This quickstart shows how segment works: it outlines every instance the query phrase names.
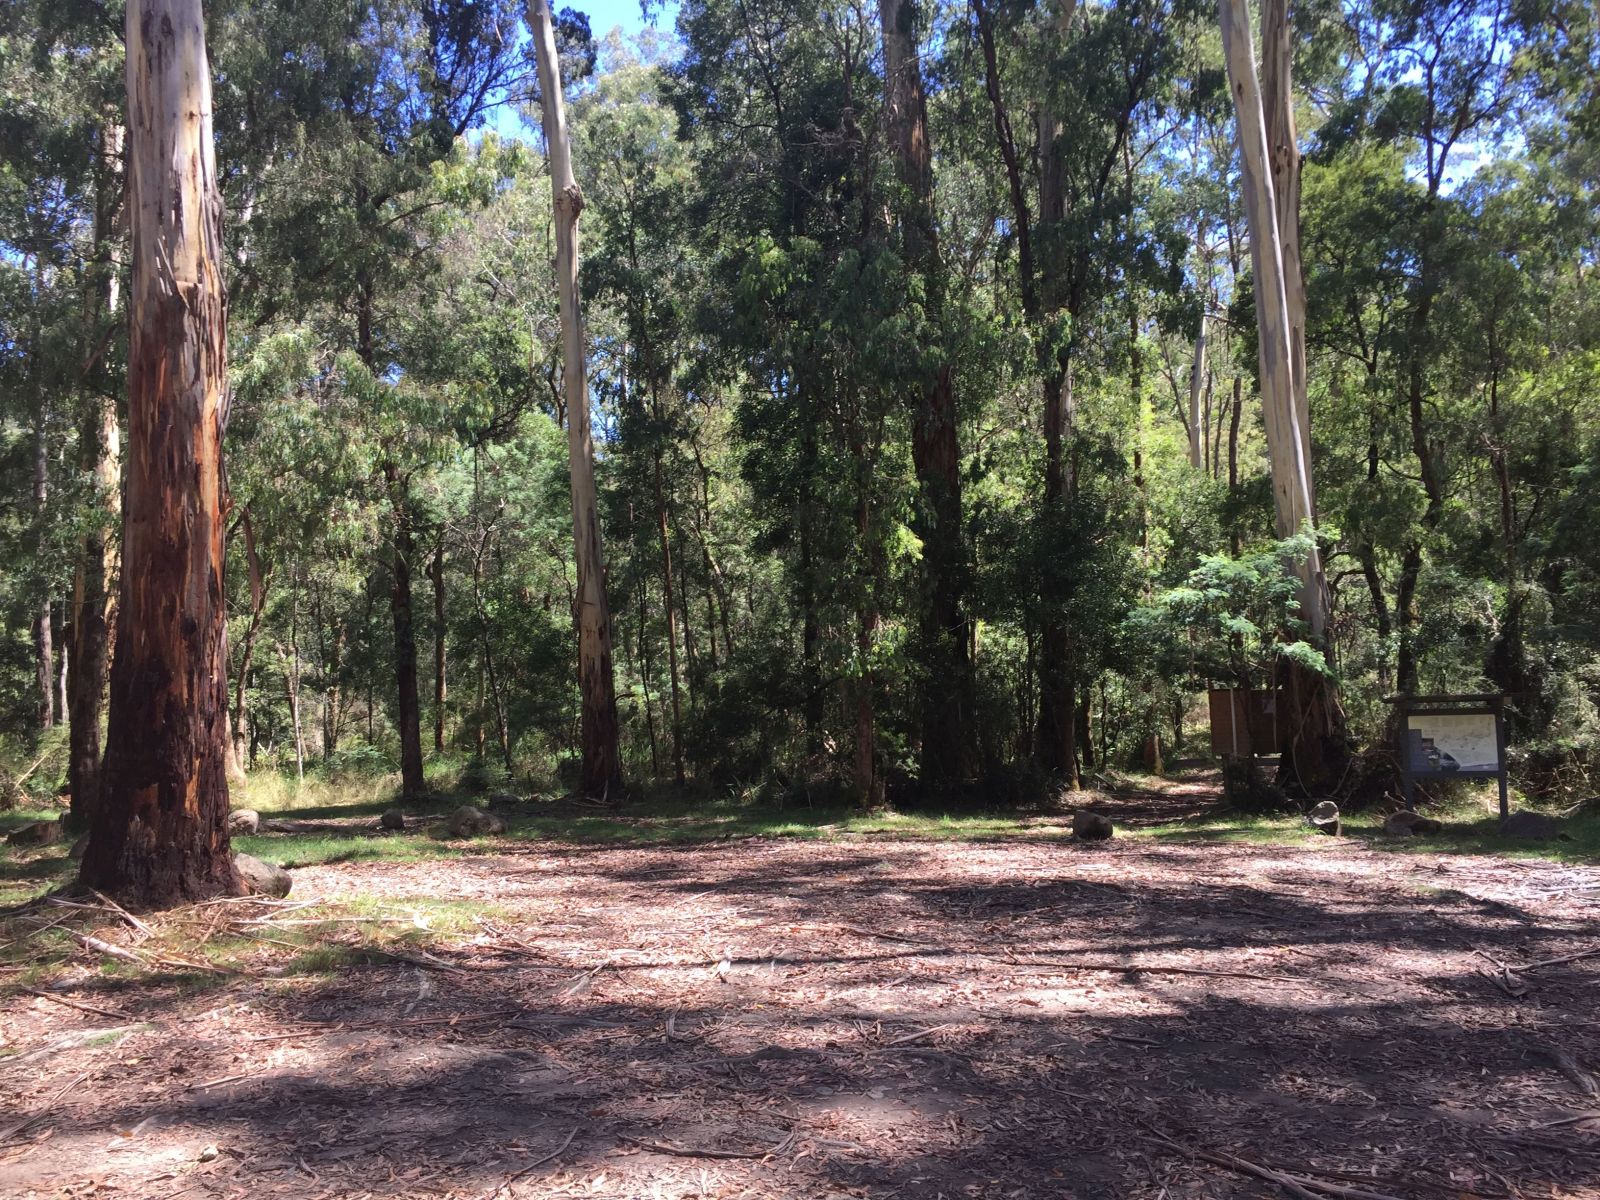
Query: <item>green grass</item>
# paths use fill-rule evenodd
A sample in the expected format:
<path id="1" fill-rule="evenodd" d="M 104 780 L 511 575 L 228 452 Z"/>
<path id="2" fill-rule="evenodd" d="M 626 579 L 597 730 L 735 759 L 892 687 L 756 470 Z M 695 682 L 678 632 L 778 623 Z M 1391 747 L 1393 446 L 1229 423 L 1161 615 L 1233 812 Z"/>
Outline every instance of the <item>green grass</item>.
<path id="1" fill-rule="evenodd" d="M 1498 831 L 1498 803 L 1493 788 L 1474 787 L 1448 803 L 1424 807 L 1424 814 L 1444 821 L 1445 831 L 1439 835 L 1416 837 L 1390 837 L 1383 832 L 1383 814 L 1361 812 L 1343 819 L 1343 836 L 1361 841 L 1376 850 L 1401 854 L 1493 855 L 1513 859 L 1545 859 L 1579 864 L 1600 862 L 1600 811 L 1576 815 L 1560 822 L 1564 838 L 1549 843 L 1502 837 Z M 1241 842 L 1288 845 L 1315 845 L 1325 839 L 1296 815 L 1256 815 L 1220 813 L 1197 820 L 1130 832 L 1133 837 L 1149 837 L 1162 842 Z M 1512 809 L 1532 806 L 1513 796 Z"/>

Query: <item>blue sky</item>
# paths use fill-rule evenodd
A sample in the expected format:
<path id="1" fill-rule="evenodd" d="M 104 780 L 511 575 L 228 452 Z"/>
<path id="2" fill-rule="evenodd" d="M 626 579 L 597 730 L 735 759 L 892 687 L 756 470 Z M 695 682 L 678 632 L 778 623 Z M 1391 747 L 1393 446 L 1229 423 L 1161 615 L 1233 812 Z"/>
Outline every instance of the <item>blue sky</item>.
<path id="1" fill-rule="evenodd" d="M 619 29 L 627 36 L 636 35 L 647 27 L 642 15 L 640 0 L 551 0 L 556 12 L 569 6 L 588 15 L 592 35 L 598 44 L 614 29 Z M 493 112 L 488 126 L 505 137 L 537 138 L 538 130 L 524 122 L 521 115 L 513 106 L 502 106 Z M 671 33 L 675 25 L 678 5 L 676 0 L 657 0 L 652 6 L 655 11 L 653 27 L 664 33 Z"/>

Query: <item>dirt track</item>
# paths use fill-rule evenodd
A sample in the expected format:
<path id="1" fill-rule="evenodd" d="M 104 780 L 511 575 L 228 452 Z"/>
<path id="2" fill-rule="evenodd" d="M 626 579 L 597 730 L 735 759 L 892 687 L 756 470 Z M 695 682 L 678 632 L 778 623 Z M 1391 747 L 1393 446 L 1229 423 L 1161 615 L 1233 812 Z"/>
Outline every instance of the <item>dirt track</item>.
<path id="1" fill-rule="evenodd" d="M 297 897 L 466 898 L 496 905 L 487 923 L 420 956 L 305 979 L 241 978 L 186 996 L 171 984 L 124 989 L 92 972 L 61 997 L 126 1016 L 117 1020 L 22 994 L 0 1018 L 0 1036 L 24 1058 L 0 1061 L 0 1133 L 26 1115 L 39 1118 L 0 1143 L 0 1194 L 11 1196 L 514 1196 L 1227 1197 L 1289 1194 L 1199 1150 L 1336 1186 L 1396 1197 L 1600 1196 L 1600 1121 L 1554 1123 L 1600 1107 L 1583 1089 L 1600 1065 L 1600 956 L 1501 974 L 1500 968 L 1600 950 L 1600 869 L 1459 857 L 1409 857 L 1328 842 L 1313 849 L 1207 845 L 753 841 L 674 849 L 599 849 L 546 845 L 446 862 L 345 864 L 296 872 Z M 136 1025 L 74 1046 L 69 1033 Z"/>

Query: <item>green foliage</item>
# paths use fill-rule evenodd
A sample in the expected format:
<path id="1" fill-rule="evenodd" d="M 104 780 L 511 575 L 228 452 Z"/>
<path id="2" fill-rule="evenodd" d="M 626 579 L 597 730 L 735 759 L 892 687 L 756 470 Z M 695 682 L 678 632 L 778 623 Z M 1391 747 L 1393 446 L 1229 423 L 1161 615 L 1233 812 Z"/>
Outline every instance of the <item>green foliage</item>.
<path id="1" fill-rule="evenodd" d="M 1307 357 L 1317 518 L 1331 601 L 1329 639 L 1313 644 L 1297 616 L 1302 537 L 1278 543 L 1256 383 L 1255 313 L 1231 112 L 1211 6 L 1177 0 L 1080 7 L 1066 31 L 1028 6 L 995 5 L 992 72 L 972 8 L 916 10 L 932 175 L 934 251 L 919 252 L 904 220 L 912 193 L 888 129 L 877 11 L 828 0 L 685 0 L 675 40 L 592 36 L 582 13 L 558 17 L 583 208 L 581 277 L 592 395 L 586 412 L 563 412 L 549 190 L 537 134 L 522 6 L 404 0 L 381 9 L 227 4 L 209 11 L 230 284 L 229 686 L 253 793 L 311 801 L 357 778 L 377 798 L 399 761 L 396 584 L 405 575 L 433 784 L 520 792 L 556 778 L 577 751 L 566 421 L 589 420 L 595 438 L 624 755 L 630 779 L 696 782 L 743 796 L 845 797 L 864 749 L 895 797 L 917 795 L 924 709 L 952 683 L 928 665 L 921 622 L 936 567 L 959 579 L 972 678 L 973 781 L 1019 801 L 1043 793 L 1037 747 L 1046 631 L 1062 631 L 1093 754 L 1124 763 L 1173 728 L 1208 685 L 1266 686 L 1286 664 L 1335 681 L 1361 741 L 1377 738 L 1395 688 L 1508 691 L 1530 789 L 1570 796 L 1599 742 L 1600 305 L 1595 288 L 1599 43 L 1591 7 L 1566 0 L 1365 1 L 1295 10 L 1301 124 Z M 83 534 L 108 519 L 85 466 L 86 416 L 123 386 L 122 316 L 89 302 L 128 270 L 114 220 L 122 80 L 115 12 L 23 0 L 0 33 L 0 559 L 0 736 L 19 770 L 62 735 L 38 729 L 40 612 L 60 654 Z M 941 528 L 917 470 L 917 398 L 946 371 L 955 398 L 961 529 Z M 1050 497 L 1042 385 L 1064 383 L 1060 494 Z M 54 758 L 27 785 L 43 797 L 60 781 Z M 1201 329 L 1207 341 L 1191 418 L 1190 374 Z M 1013 180 L 995 132 L 1007 126 L 1018 157 Z"/>

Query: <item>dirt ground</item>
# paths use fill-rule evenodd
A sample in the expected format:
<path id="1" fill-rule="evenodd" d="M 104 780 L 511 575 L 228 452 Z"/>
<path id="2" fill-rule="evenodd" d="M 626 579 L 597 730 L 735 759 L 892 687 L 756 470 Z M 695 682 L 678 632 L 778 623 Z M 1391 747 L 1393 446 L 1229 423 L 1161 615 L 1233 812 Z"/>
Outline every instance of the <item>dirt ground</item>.
<path id="1" fill-rule="evenodd" d="M 35 1197 L 897 1197 L 1090 1198 L 1303 1196 L 1600 1197 L 1600 955 L 1600 869 L 1543 862 L 1397 854 L 1333 840 L 1311 848 L 1210 844 L 860 840 L 754 840 L 651 849 L 520 843 L 450 861 L 344 863 L 296 871 L 295 900 L 373 897 L 390 914 L 423 897 L 482 902 L 492 914 L 422 953 L 295 979 L 254 972 L 210 986 L 104 977 L 91 954 L 44 996 L 13 993 L 1 1017 L 0 1130 L 0 1195 Z M 294 903 L 228 908 L 290 923 Z"/>

